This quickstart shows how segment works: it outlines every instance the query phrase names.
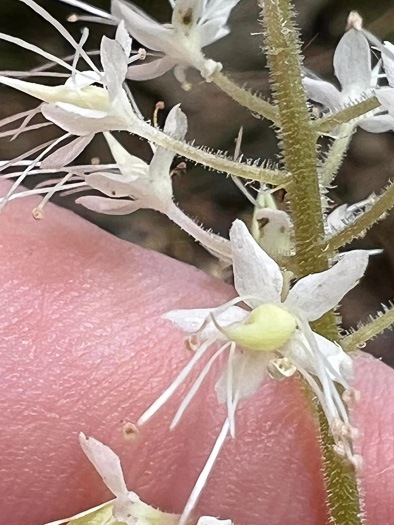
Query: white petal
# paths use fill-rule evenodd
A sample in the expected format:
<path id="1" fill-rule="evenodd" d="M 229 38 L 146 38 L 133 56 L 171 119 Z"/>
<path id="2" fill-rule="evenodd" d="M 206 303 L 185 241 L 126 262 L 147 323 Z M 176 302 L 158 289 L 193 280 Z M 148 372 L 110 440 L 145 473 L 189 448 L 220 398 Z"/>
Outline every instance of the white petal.
<path id="1" fill-rule="evenodd" d="M 111 151 L 112 155 L 123 175 L 125 175 L 131 180 L 139 178 L 148 178 L 149 168 L 147 163 L 137 157 L 132 155 L 109 133 L 105 133 L 104 135 Z"/>
<path id="2" fill-rule="evenodd" d="M 123 175 L 106 172 L 97 172 L 85 176 L 85 182 L 92 188 L 99 191 L 107 196 L 116 198 L 123 197 L 128 197 L 132 194 L 131 185 L 133 181 Z"/>
<path id="3" fill-rule="evenodd" d="M 210 315 L 213 314 L 217 324 L 221 327 L 225 327 L 237 322 L 242 322 L 248 314 L 247 311 L 236 306 L 232 306 L 220 313 L 220 308 L 211 308 L 188 310 L 176 310 L 165 313 L 162 317 L 174 323 L 183 331 L 188 334 L 192 334 L 198 332 L 207 320 L 207 323 L 201 334 L 202 339 L 207 339 L 215 337 L 219 340 L 227 340 L 226 336 L 218 330 L 212 321 Z"/>
<path id="4" fill-rule="evenodd" d="M 123 130 L 127 128 L 128 123 L 116 116 L 109 116 L 102 118 L 89 118 L 81 116 L 80 111 L 78 113 L 67 110 L 54 104 L 45 104 L 41 109 L 42 113 L 46 119 L 52 122 L 64 130 L 75 135 L 83 136 L 99 132 L 115 130 Z"/>
<path id="5" fill-rule="evenodd" d="M 375 93 L 381 105 L 394 117 L 394 87 L 383 87 L 376 90 Z"/>
<path id="6" fill-rule="evenodd" d="M 236 393 L 239 400 L 250 397 L 256 393 L 267 376 L 267 366 L 269 362 L 275 355 L 270 352 L 260 352 L 246 351 L 243 353 L 237 353 L 232 360 L 233 372 L 233 397 Z M 215 385 L 215 389 L 219 403 L 225 403 L 227 399 L 227 367 Z"/>
<path id="7" fill-rule="evenodd" d="M 99 213 L 111 215 L 127 215 L 139 210 L 142 206 L 140 201 L 135 201 L 119 199 L 113 199 L 97 196 L 84 196 L 78 198 L 75 202 L 92 211 Z"/>
<path id="8" fill-rule="evenodd" d="M 326 271 L 309 275 L 299 280 L 291 290 L 284 304 L 287 307 L 301 310 L 305 315 L 308 321 L 313 321 L 320 318 L 323 314 L 335 307 L 340 301 L 346 293 L 356 286 L 361 278 L 364 274 L 368 263 L 368 255 L 367 251 L 359 250 L 355 250 L 343 254 L 340 260 L 333 267 Z"/>
<path id="9" fill-rule="evenodd" d="M 201 30 L 201 38 L 202 48 L 209 45 L 226 36 L 230 33 L 230 28 L 226 26 L 227 21 L 227 17 L 220 18 L 212 19 L 202 25 Z"/>
<path id="10" fill-rule="evenodd" d="M 78 137 L 68 144 L 58 149 L 53 153 L 45 158 L 40 167 L 44 169 L 52 168 L 53 169 L 58 169 L 67 165 L 77 158 L 92 140 L 95 135 L 86 135 L 88 136 Z"/>
<path id="11" fill-rule="evenodd" d="M 381 133 L 389 131 L 394 129 L 394 118 L 389 115 L 375 115 L 377 116 L 368 117 L 359 121 L 358 126 L 366 131 L 373 133 Z"/>
<path id="12" fill-rule="evenodd" d="M 128 59 L 131 53 L 132 41 L 126 28 L 123 19 L 118 26 L 116 31 L 116 35 L 115 37 L 116 41 L 120 44 L 123 49 L 126 59 Z"/>
<path id="13" fill-rule="evenodd" d="M 353 85 L 358 87 L 360 93 L 369 88 L 371 80 L 371 53 L 368 41 L 361 32 L 354 29 L 351 29 L 344 34 L 335 51 L 334 58 L 334 68 L 335 74 L 339 81 L 343 89 L 348 89 Z"/>
<path id="14" fill-rule="evenodd" d="M 305 76 L 303 79 L 303 84 L 305 88 L 306 92 L 308 98 L 332 110 L 341 107 L 342 103 L 342 99 L 341 94 L 334 85 L 326 81 Z"/>
<path id="15" fill-rule="evenodd" d="M 233 522 L 230 520 L 221 520 L 213 517 L 207 516 L 203 516 L 198 520 L 197 525 L 233 525 Z"/>
<path id="16" fill-rule="evenodd" d="M 383 52 L 381 56 L 383 61 L 384 68 L 387 76 L 388 81 L 390 86 L 394 87 L 394 45 L 386 41 L 384 43 L 384 47 L 387 53 Z"/>
<path id="17" fill-rule="evenodd" d="M 81 447 L 86 455 L 102 478 L 104 482 L 111 492 L 116 496 L 128 496 L 128 491 L 124 479 L 119 457 L 107 446 L 95 439 L 90 437 L 87 437 L 81 432 L 79 438 Z"/>
<path id="18" fill-rule="evenodd" d="M 166 73 L 175 66 L 175 62 L 168 57 L 164 57 L 144 64 L 132 65 L 128 68 L 127 77 L 128 79 L 140 81 L 148 80 L 159 77 Z"/>
<path id="19" fill-rule="evenodd" d="M 122 88 L 123 80 L 124 82 L 128 69 L 127 58 L 121 45 L 115 40 L 110 39 L 103 35 L 101 42 L 100 53 L 100 57 L 104 72 L 104 77 L 105 83 L 108 89 L 110 102 L 111 101 L 115 100 Z"/>
<path id="20" fill-rule="evenodd" d="M 177 140 L 184 140 L 187 130 L 188 124 L 186 115 L 182 112 L 180 108 L 180 103 L 172 108 L 167 117 L 165 123 L 164 128 L 164 132 L 172 137 Z"/>
<path id="21" fill-rule="evenodd" d="M 235 288 L 240 296 L 258 296 L 262 300 L 247 300 L 246 302 L 253 308 L 260 304 L 269 303 L 280 303 L 283 284 L 283 278 L 279 267 L 275 261 L 266 254 L 262 248 L 260 248 L 249 232 L 245 224 L 241 220 L 236 220 L 233 224 L 230 231 L 230 238 L 232 251 Z"/>
<path id="22" fill-rule="evenodd" d="M 151 18 L 140 9 L 130 2 L 124 2 L 121 0 L 112 0 L 111 7 L 111 13 L 120 20 L 124 20 L 126 26 L 131 35 L 144 46 L 156 51 L 163 51 L 163 43 L 167 42 L 172 36 L 173 32 L 171 29 L 164 27 L 156 21 Z"/>

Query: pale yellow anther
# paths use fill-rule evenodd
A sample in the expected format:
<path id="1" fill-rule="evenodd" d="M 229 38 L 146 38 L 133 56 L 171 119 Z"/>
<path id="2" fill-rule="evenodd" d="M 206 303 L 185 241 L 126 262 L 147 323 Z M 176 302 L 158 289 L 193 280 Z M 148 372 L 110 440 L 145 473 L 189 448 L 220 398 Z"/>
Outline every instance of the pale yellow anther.
<path id="1" fill-rule="evenodd" d="M 270 304 L 266 304 L 258 307 L 253 311 L 245 322 L 236 326 L 225 328 L 224 331 L 229 339 L 246 348 L 257 351 L 271 351 L 280 347 L 286 343 L 295 331 L 297 325 L 296 320 L 292 314 L 278 306 Z"/>

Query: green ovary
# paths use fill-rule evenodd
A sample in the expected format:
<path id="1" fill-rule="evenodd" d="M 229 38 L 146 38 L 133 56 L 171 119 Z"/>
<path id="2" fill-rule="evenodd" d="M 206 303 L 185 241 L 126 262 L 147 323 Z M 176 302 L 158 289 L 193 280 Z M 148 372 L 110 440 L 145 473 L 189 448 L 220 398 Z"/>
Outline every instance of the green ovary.
<path id="1" fill-rule="evenodd" d="M 292 314 L 278 306 L 270 304 L 260 306 L 253 310 L 248 318 L 244 323 L 234 327 L 225 328 L 225 332 L 229 339 L 245 348 L 257 351 L 272 351 L 280 347 L 288 341 L 294 332 L 297 325 L 296 320 Z"/>

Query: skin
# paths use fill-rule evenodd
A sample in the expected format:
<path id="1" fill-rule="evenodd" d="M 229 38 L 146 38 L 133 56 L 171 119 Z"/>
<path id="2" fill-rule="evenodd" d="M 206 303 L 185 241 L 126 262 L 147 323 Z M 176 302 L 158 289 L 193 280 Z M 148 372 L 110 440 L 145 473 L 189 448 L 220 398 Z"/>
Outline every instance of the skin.
<path id="1" fill-rule="evenodd" d="M 49 205 L 43 221 L 34 221 L 30 212 L 38 201 L 34 198 L 10 203 L 2 213 L 0 223 L 0 282 L 2 294 L 1 322 L 0 383 L 0 514 L 2 522 L 14 525 L 38 525 L 76 513 L 111 498 L 102 481 L 80 449 L 77 435 L 81 431 L 109 445 L 121 458 L 129 489 L 135 491 L 147 502 L 169 512 L 180 512 L 225 418 L 225 407 L 218 405 L 213 388 L 221 366 L 216 367 L 176 430 L 169 432 L 167 428 L 187 385 L 131 440 L 124 437 L 124 423 L 135 421 L 190 358 L 179 330 L 159 316 L 170 309 L 215 306 L 236 295 L 232 288 L 186 265 L 116 239 L 68 211 Z M 238 525 L 282 525 L 293 524 L 314 525 L 327 523 L 319 451 L 313 417 L 295 377 L 280 383 L 269 379 L 255 396 L 241 404 L 237 414 L 237 438 L 226 443 L 201 500 L 197 513 L 232 518 Z M 391 511 L 394 506 L 394 438 L 392 428 L 394 417 L 393 371 L 380 362 L 364 355 L 356 359 L 356 384 L 362 399 L 353 409 L 353 421 L 360 431 L 357 447 L 365 459 L 361 479 L 368 525 L 392 523 Z"/>

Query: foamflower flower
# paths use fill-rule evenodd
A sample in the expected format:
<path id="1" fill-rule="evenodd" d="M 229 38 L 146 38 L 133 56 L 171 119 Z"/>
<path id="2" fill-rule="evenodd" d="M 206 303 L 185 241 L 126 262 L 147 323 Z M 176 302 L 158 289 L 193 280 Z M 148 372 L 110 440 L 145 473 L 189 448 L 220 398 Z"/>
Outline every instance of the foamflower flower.
<path id="1" fill-rule="evenodd" d="M 168 388 L 148 409 L 139 419 L 138 424 L 145 424 L 169 398 L 214 344 L 221 344 L 209 358 L 200 374 L 182 402 L 171 424 L 171 429 L 177 424 L 215 362 L 221 355 L 227 355 L 227 364 L 215 387 L 219 403 L 227 403 L 227 417 L 219 437 L 185 508 L 185 520 L 194 507 L 228 433 L 235 436 L 235 414 L 238 402 L 256 393 L 268 375 L 278 379 L 289 377 L 298 371 L 310 386 L 322 406 L 335 440 L 335 452 L 355 466 L 359 466 L 360 458 L 354 454 L 352 440 L 355 431 L 350 424 L 345 400 L 352 398 L 355 394 L 352 388 L 353 368 L 352 360 L 339 345 L 313 332 L 308 324 L 318 319 L 335 307 L 345 294 L 355 286 L 364 274 L 368 261 L 368 254 L 364 251 L 354 251 L 343 254 L 338 262 L 329 270 L 301 278 L 290 290 L 276 262 L 256 243 L 243 222 L 236 220 L 230 231 L 235 287 L 239 296 L 225 304 L 215 308 L 170 311 L 163 317 L 172 321 L 188 335 L 188 346 L 194 350 L 193 357 Z M 236 303 L 244 303 L 246 308 L 239 307 Z M 344 393 L 340 394 L 337 387 L 341 388 Z"/>
<path id="2" fill-rule="evenodd" d="M 374 90 L 377 86 L 380 63 L 373 69 L 371 62 L 371 50 L 367 39 L 362 32 L 353 26 L 342 37 L 335 50 L 333 63 L 335 75 L 340 83 L 341 89 L 339 90 L 331 83 L 312 76 L 307 72 L 303 80 L 307 95 L 312 100 L 321 104 L 332 112 L 360 101 L 365 98 L 372 96 Z M 394 118 L 382 112 L 381 107 L 356 120 L 358 126 L 367 131 L 375 133 L 385 132 L 394 128 Z"/>
<path id="3" fill-rule="evenodd" d="M 176 77 L 181 83 L 185 83 L 185 69 L 190 66 L 197 68 L 207 80 L 217 70 L 221 70 L 221 65 L 213 60 L 206 59 L 202 52 L 202 48 L 226 36 L 230 31 L 227 24 L 230 13 L 240 0 L 178 0 L 171 2 L 173 9 L 171 24 L 160 24 L 133 4 L 122 0 L 112 0 L 111 11 L 116 18 L 124 20 L 127 28 L 133 37 L 147 48 L 165 55 L 147 64 L 130 66 L 127 77 L 136 80 L 145 80 L 158 77 L 172 69 Z"/>
<path id="4" fill-rule="evenodd" d="M 110 133 L 104 133 L 120 173 L 109 172 L 93 173 L 85 177 L 85 183 L 91 188 L 99 191 L 107 196 L 82 196 L 75 201 L 94 212 L 115 215 L 123 215 L 130 214 L 142 208 L 156 210 L 166 215 L 214 255 L 227 264 L 231 264 L 231 252 L 229 241 L 211 232 L 205 230 L 184 213 L 174 202 L 173 195 L 171 165 L 176 154 L 162 147 L 157 147 L 150 164 L 130 154 Z M 165 122 L 164 133 L 177 140 L 183 140 L 187 130 L 187 121 L 186 117 L 179 107 L 175 106 L 170 112 Z"/>
<path id="5" fill-rule="evenodd" d="M 114 495 L 115 499 L 68 518 L 58 520 L 46 525 L 60 525 L 66 523 L 70 525 L 77 525 L 81 523 L 87 525 L 178 525 L 179 515 L 162 512 L 143 502 L 136 493 L 128 490 L 125 481 L 119 457 L 107 446 L 92 437 L 87 437 L 81 432 L 78 438 L 83 451 L 98 473 L 107 487 Z M 213 517 L 203 516 L 198 520 L 197 525 L 232 525 L 231 520 L 219 520 Z"/>

